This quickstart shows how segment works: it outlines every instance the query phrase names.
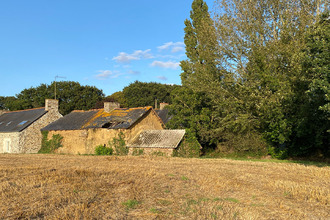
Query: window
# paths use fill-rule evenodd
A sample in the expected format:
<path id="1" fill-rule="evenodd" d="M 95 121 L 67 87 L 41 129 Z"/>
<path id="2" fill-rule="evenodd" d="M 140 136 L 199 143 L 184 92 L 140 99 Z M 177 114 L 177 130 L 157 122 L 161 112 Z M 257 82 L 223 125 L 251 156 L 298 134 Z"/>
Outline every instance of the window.
<path id="1" fill-rule="evenodd" d="M 24 124 L 28 121 L 25 120 L 21 122 L 17 125 L 20 126 L 24 125 Z"/>

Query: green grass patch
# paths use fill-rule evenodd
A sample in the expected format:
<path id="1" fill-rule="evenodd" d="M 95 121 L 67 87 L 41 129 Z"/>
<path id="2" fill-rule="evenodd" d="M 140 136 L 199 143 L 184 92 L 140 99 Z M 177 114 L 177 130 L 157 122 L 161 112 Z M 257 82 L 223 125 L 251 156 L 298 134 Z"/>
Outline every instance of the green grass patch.
<path id="1" fill-rule="evenodd" d="M 134 199 L 132 200 L 127 200 L 127 201 L 122 203 L 122 205 L 124 205 L 126 209 L 126 210 L 135 209 L 137 205 L 138 206 L 140 203 L 140 202 Z"/>

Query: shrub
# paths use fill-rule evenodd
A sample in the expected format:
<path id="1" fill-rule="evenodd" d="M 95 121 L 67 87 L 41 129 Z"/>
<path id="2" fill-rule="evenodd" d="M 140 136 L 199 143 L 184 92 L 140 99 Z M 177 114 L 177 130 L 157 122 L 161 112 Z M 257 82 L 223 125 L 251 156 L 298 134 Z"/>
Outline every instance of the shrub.
<path id="1" fill-rule="evenodd" d="M 143 149 L 137 149 L 135 148 L 132 153 L 133 156 L 138 156 L 143 155 L 144 151 Z"/>
<path id="2" fill-rule="evenodd" d="M 98 155 L 111 155 L 113 154 L 113 150 L 112 148 L 101 145 L 100 145 L 96 147 L 95 150 L 95 154 Z"/>
<path id="3" fill-rule="evenodd" d="M 187 158 L 195 157 L 199 157 L 201 152 L 200 150 L 201 146 L 198 141 L 196 137 L 193 132 L 192 132 L 188 129 L 186 129 L 186 132 L 183 140 L 179 145 L 173 152 L 173 156 L 182 157 L 189 157 Z"/>
<path id="4" fill-rule="evenodd" d="M 59 134 L 54 134 L 50 140 L 48 140 L 48 131 L 43 131 L 42 134 L 42 144 L 41 149 L 37 152 L 40 153 L 54 153 L 56 149 L 62 147 L 62 141 L 63 137 Z"/>
<path id="5" fill-rule="evenodd" d="M 224 136 L 223 140 L 219 143 L 217 147 L 220 154 L 225 155 L 233 155 L 258 157 L 267 155 L 267 147 L 266 149 L 267 144 L 266 142 L 260 134 L 256 132 L 251 132 L 244 134 L 240 134 L 228 133 Z"/>
<path id="6" fill-rule="evenodd" d="M 114 137 L 112 141 L 109 141 L 109 146 L 114 149 L 115 154 L 118 155 L 127 155 L 128 153 L 128 148 L 126 147 L 125 136 L 123 132 L 121 132 L 118 134 L 118 138 Z"/>

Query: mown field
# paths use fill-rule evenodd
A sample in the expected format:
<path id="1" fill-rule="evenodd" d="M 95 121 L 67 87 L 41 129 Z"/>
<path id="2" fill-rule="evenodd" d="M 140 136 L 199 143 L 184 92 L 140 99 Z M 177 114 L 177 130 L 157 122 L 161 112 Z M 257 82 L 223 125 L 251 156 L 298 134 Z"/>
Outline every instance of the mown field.
<path id="1" fill-rule="evenodd" d="M 76 156 L 60 155 L 6 155 L 0 155 L 0 219 L 330 219 L 329 193 L 330 189 L 330 168 L 286 163 L 240 161 L 225 159 L 192 159 L 157 157 Z"/>

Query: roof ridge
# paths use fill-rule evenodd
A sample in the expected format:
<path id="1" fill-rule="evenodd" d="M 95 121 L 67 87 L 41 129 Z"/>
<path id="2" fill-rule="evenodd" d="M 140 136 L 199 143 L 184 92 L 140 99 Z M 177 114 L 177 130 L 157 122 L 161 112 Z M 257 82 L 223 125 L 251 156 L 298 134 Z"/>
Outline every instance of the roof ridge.
<path id="1" fill-rule="evenodd" d="M 9 111 L 5 112 L 4 114 L 9 113 L 20 112 L 33 110 L 42 109 L 46 107 L 37 107 L 39 108 L 34 108 L 21 110 Z"/>
<path id="2" fill-rule="evenodd" d="M 99 111 L 103 109 L 91 109 L 89 110 L 74 110 L 71 112 L 86 112 L 95 111 Z"/>

